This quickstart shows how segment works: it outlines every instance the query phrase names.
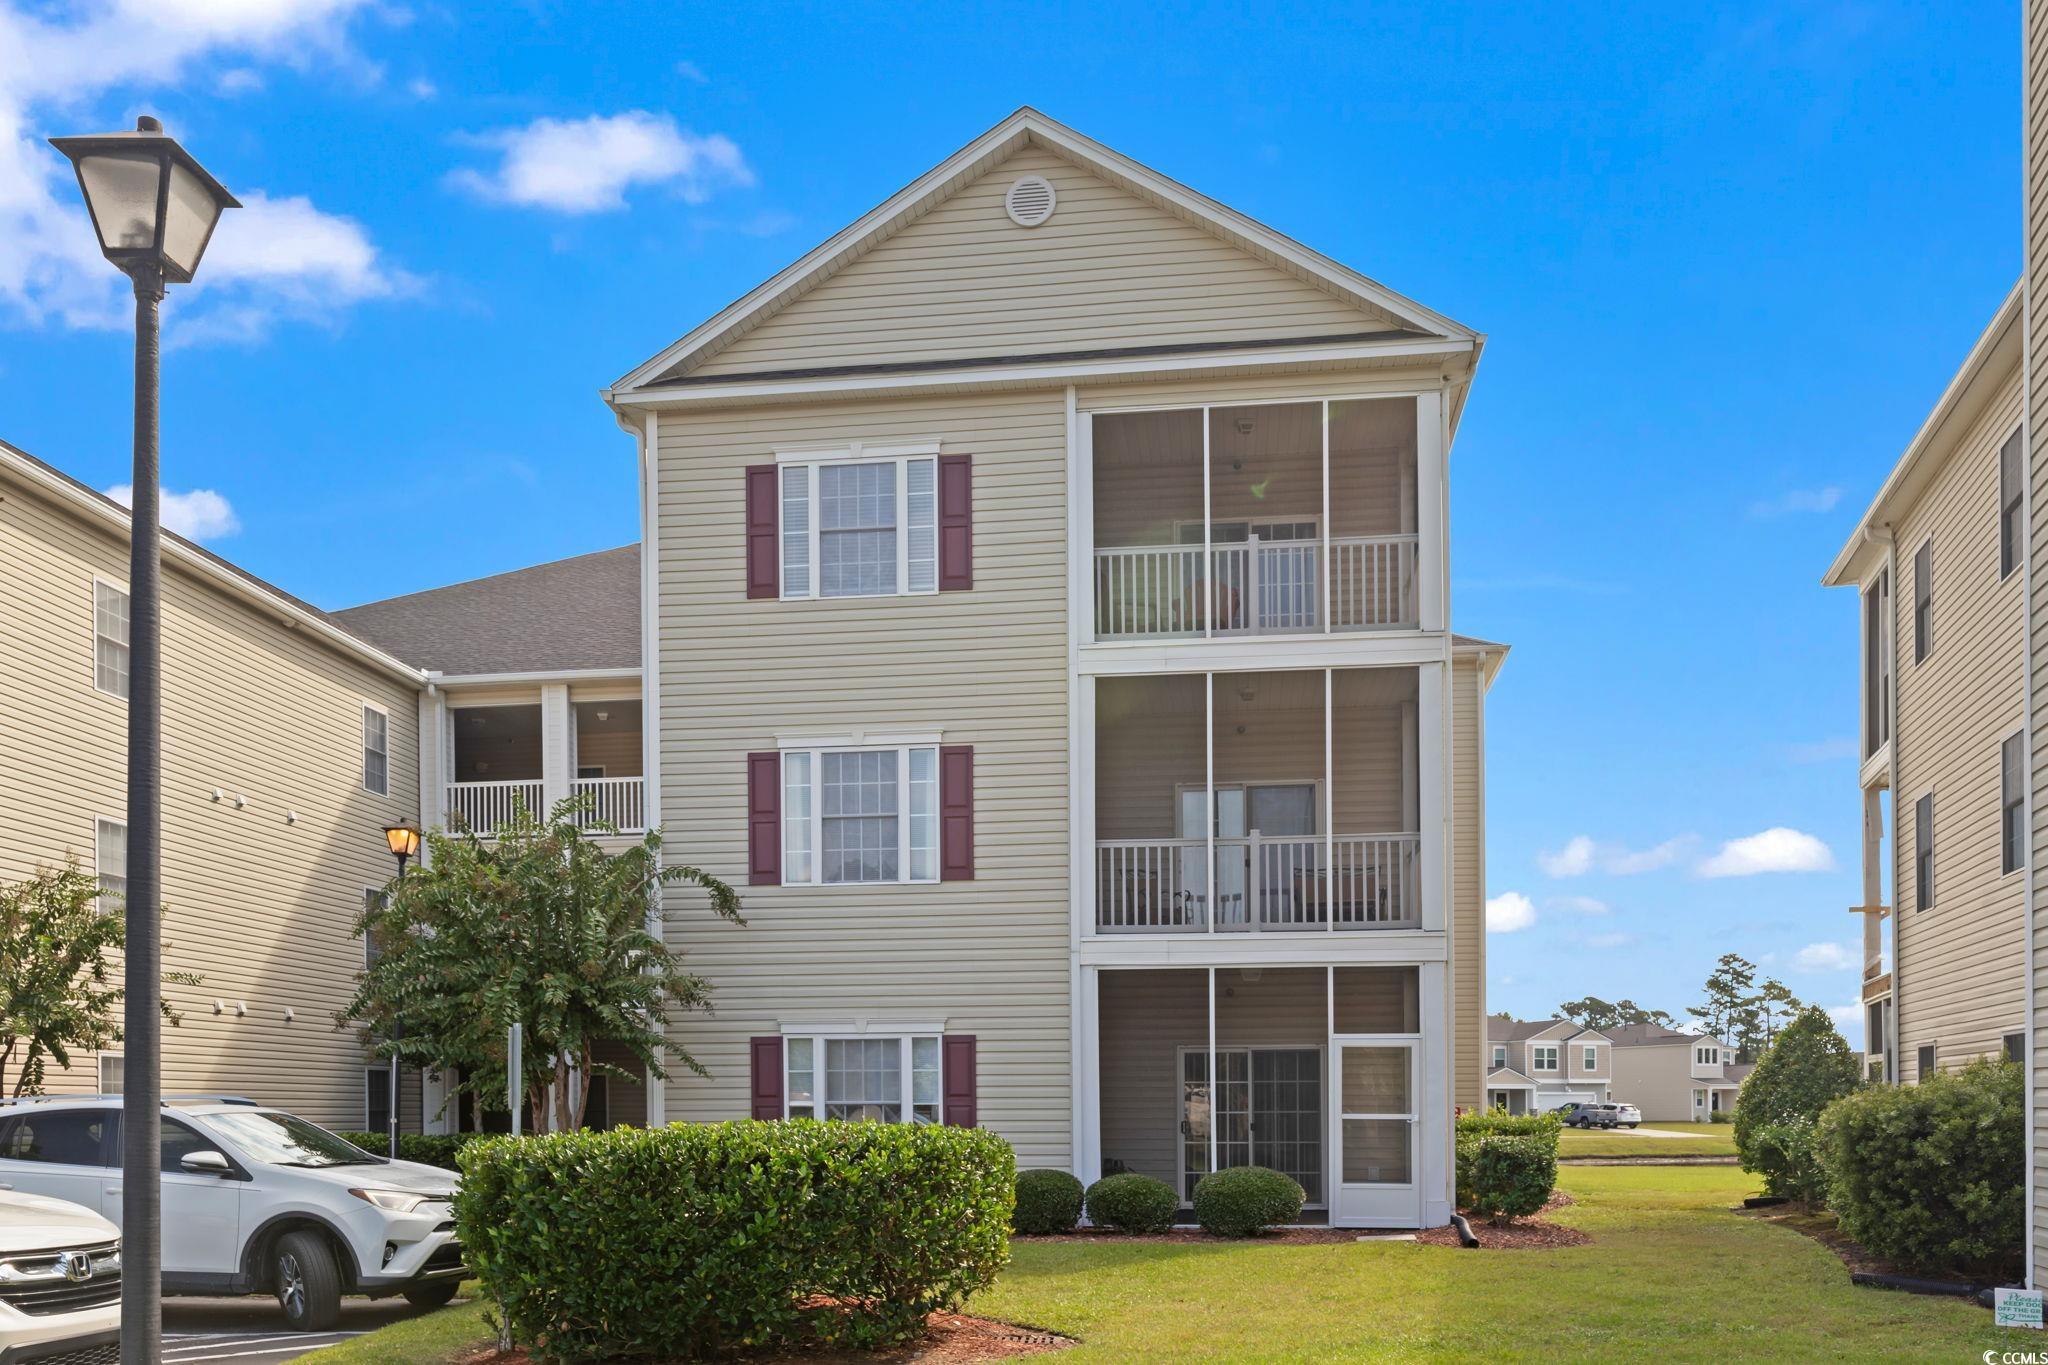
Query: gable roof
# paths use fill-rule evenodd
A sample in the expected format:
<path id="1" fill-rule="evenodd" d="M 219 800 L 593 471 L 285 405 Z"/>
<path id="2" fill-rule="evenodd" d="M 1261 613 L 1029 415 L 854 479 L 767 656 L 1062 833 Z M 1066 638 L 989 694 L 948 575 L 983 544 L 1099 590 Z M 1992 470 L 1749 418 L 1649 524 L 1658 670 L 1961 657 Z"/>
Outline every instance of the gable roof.
<path id="1" fill-rule="evenodd" d="M 1610 1030 L 1607 1036 L 1615 1046 L 1665 1045 L 1698 1041 L 1720 1041 L 1704 1033 L 1679 1030 L 1652 1023 L 1623 1026 Z"/>
<path id="2" fill-rule="evenodd" d="M 1538 1088 L 1538 1083 L 1524 1073 L 1510 1066 L 1504 1066 L 1490 1070 L 1486 1078 L 1487 1084 L 1498 1088 L 1521 1088 L 1534 1089 Z"/>
<path id="3" fill-rule="evenodd" d="M 1083 135 L 1025 105 L 859 219 L 619 379 L 605 395 L 609 398 L 679 380 L 689 369 L 833 275 L 1026 144 L 1040 146 L 1175 215 L 1204 228 L 1250 254 L 1390 322 L 1386 340 L 1434 339 L 1464 343 L 1476 354 L 1484 342 L 1479 333 Z"/>
<path id="4" fill-rule="evenodd" d="M 348 608 L 331 614 L 345 628 L 437 673 L 447 675 L 634 670 L 641 668 L 640 546 L 633 544 Z"/>

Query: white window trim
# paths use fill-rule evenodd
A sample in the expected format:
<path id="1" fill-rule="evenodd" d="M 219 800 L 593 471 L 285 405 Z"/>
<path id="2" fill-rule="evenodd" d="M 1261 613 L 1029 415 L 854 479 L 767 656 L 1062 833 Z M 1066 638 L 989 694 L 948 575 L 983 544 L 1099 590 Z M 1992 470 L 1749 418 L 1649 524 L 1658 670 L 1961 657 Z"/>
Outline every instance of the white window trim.
<path id="1" fill-rule="evenodd" d="M 1720 1064 L 1720 1049 L 1713 1045 L 1701 1045 L 1696 1047 L 1695 1054 L 1695 1061 L 1697 1065 L 1711 1066 Z"/>
<path id="2" fill-rule="evenodd" d="M 362 703 L 363 716 L 360 723 L 359 746 L 361 751 L 360 772 L 360 784 L 365 793 L 386 797 L 390 794 L 392 773 L 392 742 L 390 713 L 386 708 L 367 701 Z M 368 757 L 371 751 L 368 741 L 368 715 L 373 712 L 383 718 L 383 735 L 384 784 L 382 790 L 370 786 Z"/>
<path id="3" fill-rule="evenodd" d="M 784 751 L 873 748 L 882 749 L 904 747 L 933 747 L 941 744 L 944 732 L 940 730 L 918 731 L 875 731 L 852 730 L 821 734 L 813 732 L 775 734 L 778 748 Z"/>
<path id="4" fill-rule="evenodd" d="M 783 745 L 778 770 L 778 810 L 787 799 L 787 760 L 792 754 L 809 757 L 811 793 L 810 803 L 810 879 L 799 881 L 789 879 L 786 819 L 778 822 L 783 886 L 828 886 L 844 888 L 938 884 L 943 878 L 943 781 L 938 744 L 934 743 L 797 746 Z M 892 880 L 827 882 L 823 877 L 823 834 L 822 767 L 825 753 L 890 752 L 897 755 L 897 837 L 898 877 Z M 918 748 L 933 750 L 935 840 L 932 876 L 923 878 L 911 877 L 910 753 Z"/>
<path id="5" fill-rule="evenodd" d="M 102 816 L 94 816 L 94 879 L 97 884 L 104 874 L 101 835 L 106 825 L 118 828 L 122 831 L 123 847 L 123 866 L 122 879 L 124 888 L 122 912 L 125 913 L 125 905 L 127 878 L 127 835 L 128 827 L 125 821 Z M 98 913 L 104 915 L 115 913 L 103 905 L 98 908 Z M 101 898 L 108 894 L 102 889 Z"/>
<path id="6" fill-rule="evenodd" d="M 1498 1069 L 1505 1068 L 1508 1064 L 1508 1048 L 1504 1045 L 1494 1045 L 1491 1053 L 1492 1061 L 1491 1069 Z"/>
<path id="7" fill-rule="evenodd" d="M 1561 1071 L 1562 1056 L 1561 1045 L 1553 1043 L 1537 1043 L 1530 1045 L 1529 1051 L 1531 1075 L 1537 1072 L 1554 1073 Z M 1548 1066 L 1542 1065 L 1541 1058 L 1546 1049 L 1551 1055 L 1551 1061 Z"/>
<path id="8" fill-rule="evenodd" d="M 945 1035 L 942 1027 L 892 1026 L 851 1029 L 820 1029 L 815 1026 L 783 1027 L 782 1071 L 783 1109 L 785 1118 L 806 1116 L 793 1110 L 789 1093 L 789 1044 L 792 1039 L 809 1041 L 812 1049 L 812 1094 L 809 1117 L 822 1121 L 826 1120 L 825 1051 L 828 1041 L 896 1041 L 899 1045 L 899 1077 L 901 1086 L 896 1123 L 912 1123 L 914 1102 L 913 1041 L 921 1037 L 931 1037 L 936 1043 L 937 1072 L 934 1127 L 945 1125 Z"/>
<path id="9" fill-rule="evenodd" d="M 109 1053 L 103 1052 L 98 1055 L 96 1066 L 96 1082 L 100 1094 L 125 1093 L 125 1053 Z M 123 1087 L 121 1092 L 112 1092 L 106 1089 L 106 1063 L 111 1060 L 121 1062 L 124 1068 Z"/>
<path id="10" fill-rule="evenodd" d="M 1591 1073 L 1598 1073 L 1601 1069 L 1598 1058 L 1598 1044 L 1582 1044 L 1582 1070 Z"/>
<path id="11" fill-rule="evenodd" d="M 777 451 L 776 504 L 777 517 L 776 554 L 779 601 L 810 602 L 938 594 L 940 574 L 938 534 L 939 500 L 937 459 L 939 442 L 904 444 L 873 444 L 857 442 L 823 451 Z M 828 598 L 822 592 L 821 531 L 818 470 L 824 467 L 884 463 L 896 465 L 895 492 L 896 578 L 894 589 L 878 593 L 836 594 Z M 909 494 L 907 465 L 920 459 L 933 461 L 933 581 L 930 589 L 909 587 Z M 805 491 L 806 506 L 808 583 L 806 592 L 792 595 L 783 573 L 785 561 L 782 524 L 783 472 L 791 468 L 807 469 Z"/>
<path id="12" fill-rule="evenodd" d="M 126 704 L 128 697 L 101 687 L 98 676 L 98 642 L 102 638 L 98 629 L 98 588 L 103 585 L 121 593 L 130 603 L 130 641 L 126 647 L 130 649 L 130 682 L 132 691 L 133 652 L 132 647 L 133 621 L 133 596 L 125 582 L 94 573 L 92 577 L 93 587 L 89 604 L 88 621 L 91 647 L 89 656 L 92 679 L 92 688 L 95 693 Z"/>

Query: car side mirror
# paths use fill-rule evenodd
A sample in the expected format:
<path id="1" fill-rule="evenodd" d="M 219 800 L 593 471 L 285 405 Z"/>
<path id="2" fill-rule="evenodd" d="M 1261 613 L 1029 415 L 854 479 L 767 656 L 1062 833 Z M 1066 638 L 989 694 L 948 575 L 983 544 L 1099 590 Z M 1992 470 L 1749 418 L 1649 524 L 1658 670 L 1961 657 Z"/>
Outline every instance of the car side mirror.
<path id="1" fill-rule="evenodd" d="M 209 1174 L 223 1176 L 230 1174 L 232 1169 L 226 1157 L 218 1151 L 205 1150 L 188 1153 L 181 1158 L 180 1165 L 183 1170 L 196 1174 Z"/>

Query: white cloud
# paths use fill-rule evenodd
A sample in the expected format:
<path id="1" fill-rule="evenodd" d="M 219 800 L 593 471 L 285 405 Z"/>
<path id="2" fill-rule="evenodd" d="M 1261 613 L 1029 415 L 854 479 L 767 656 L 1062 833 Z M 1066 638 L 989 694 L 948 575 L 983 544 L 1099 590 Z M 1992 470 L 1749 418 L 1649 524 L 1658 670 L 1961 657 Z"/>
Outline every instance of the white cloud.
<path id="1" fill-rule="evenodd" d="M 1611 907 L 1605 902 L 1590 897 L 1573 896 L 1552 897 L 1549 903 L 1553 906 L 1583 915 L 1594 916 L 1605 916 L 1611 912 Z"/>
<path id="2" fill-rule="evenodd" d="M 1611 931 L 1587 936 L 1584 940 L 1586 946 L 1596 949 L 1611 949 L 1631 945 L 1637 941 L 1636 935 L 1627 932 Z"/>
<path id="3" fill-rule="evenodd" d="M 1748 514 L 1754 518 L 1772 518 L 1801 513 L 1825 513 L 1834 509 L 1841 500 L 1844 491 L 1838 486 L 1832 485 L 1813 489 L 1790 490 L 1774 498 L 1751 503 Z"/>
<path id="4" fill-rule="evenodd" d="M 697 84 L 707 84 L 709 80 L 708 76 L 698 64 L 687 59 L 676 61 L 674 68 L 677 74 L 688 80 Z"/>
<path id="5" fill-rule="evenodd" d="M 416 77 L 407 82 L 406 88 L 409 95 L 420 101 L 427 101 L 436 98 L 438 94 L 438 88 L 434 82 L 423 77 Z"/>
<path id="6" fill-rule="evenodd" d="M 1831 942 L 1809 944 L 1798 950 L 1793 959 L 1795 969 L 1804 972 L 1829 972 L 1849 970 L 1859 965 L 1859 954 L 1852 948 Z"/>
<path id="7" fill-rule="evenodd" d="M 755 179 L 736 144 L 722 134 L 700 135 L 679 127 L 670 116 L 635 109 L 618 115 L 570 120 L 541 118 L 522 128 L 498 130 L 468 138 L 469 143 L 503 153 L 497 169 L 487 172 L 466 168 L 450 174 L 449 183 L 491 202 L 577 215 L 624 209 L 626 190 L 637 185 L 666 185 L 687 202 L 702 203 L 719 187 L 752 185 Z"/>
<path id="8" fill-rule="evenodd" d="M 1678 861 L 1695 842 L 1695 835 L 1682 835 L 1645 849 L 1630 849 L 1621 845 L 1597 843 L 1588 835 L 1576 835 L 1559 850 L 1538 852 L 1537 861 L 1540 869 L 1553 878 L 1576 877 L 1596 870 L 1614 876 L 1636 875 L 1660 869 Z"/>
<path id="9" fill-rule="evenodd" d="M 1485 902 L 1485 925 L 1488 933 L 1509 933 L 1526 929 L 1535 923 L 1537 912 L 1532 902 L 1520 892 L 1508 891 Z"/>
<path id="10" fill-rule="evenodd" d="M 1857 741 L 1852 737 L 1843 736 L 1823 740 L 1790 744 L 1786 749 L 1787 757 L 1795 763 L 1820 763 L 1854 759 L 1860 755 Z"/>
<path id="11" fill-rule="evenodd" d="M 167 490 L 160 492 L 160 521 L 165 528 L 190 540 L 201 541 L 230 536 L 242 529 L 229 501 L 218 492 L 208 489 L 196 489 L 183 493 Z M 105 490 L 106 496 L 125 506 L 132 506 L 132 485 L 119 484 Z"/>
<path id="12" fill-rule="evenodd" d="M 1831 1020 L 1842 1034 L 1851 1048 L 1861 1050 L 1864 1046 L 1862 1036 L 1865 1023 L 1865 1007 L 1858 1002 L 1828 1007 L 1827 1012 Z"/>
<path id="13" fill-rule="evenodd" d="M 1783 872 L 1817 872 L 1831 870 L 1835 864 L 1829 847 L 1816 837 L 1787 827 L 1774 827 L 1756 834 L 1728 841 L 1712 856 L 1702 861 L 1696 870 L 1699 876 L 1709 878 L 1731 877 Z"/>
<path id="14" fill-rule="evenodd" d="M 0 53 L 7 54 L 0 75 L 0 317 L 89 328 L 125 327 L 131 315 L 126 284 L 100 256 L 67 163 L 44 143 L 50 133 L 78 129 L 83 106 L 111 90 L 127 98 L 163 88 L 182 93 L 200 76 L 190 69 L 216 59 L 238 59 L 213 78 L 212 87 L 226 95 L 254 89 L 264 78 L 252 61 L 304 66 L 314 56 L 349 61 L 346 26 L 374 0 L 105 0 L 79 6 L 61 21 L 0 0 Z M 269 200 L 259 188 L 231 185 L 251 209 L 229 211 L 195 285 L 173 290 L 191 335 L 169 334 L 174 343 L 223 329 L 206 323 L 210 311 L 238 318 L 231 330 L 261 332 L 279 313 L 322 314 L 390 290 L 361 287 L 374 276 L 392 284 L 399 274 L 379 264 L 366 236 L 347 219 L 328 219 L 356 233 L 372 264 L 352 271 L 356 286 L 336 292 L 331 265 L 290 272 L 276 258 L 233 279 L 235 250 L 221 243 L 263 238 L 256 225 L 234 223 L 237 217 L 259 216 L 263 204 L 294 206 L 299 230 L 325 216 L 301 198 Z M 98 131 L 99 118 L 88 118 L 82 131 Z"/>

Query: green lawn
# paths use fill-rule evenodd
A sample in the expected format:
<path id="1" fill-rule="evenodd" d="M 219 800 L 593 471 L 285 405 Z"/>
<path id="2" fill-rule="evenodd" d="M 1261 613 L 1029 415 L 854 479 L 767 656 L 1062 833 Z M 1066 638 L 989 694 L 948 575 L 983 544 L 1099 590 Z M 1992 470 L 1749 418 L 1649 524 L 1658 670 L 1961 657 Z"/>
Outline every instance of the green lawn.
<path id="1" fill-rule="evenodd" d="M 1688 1134 L 1683 1138 L 1653 1138 L 1622 1131 L 1564 1129 L 1560 1135 L 1560 1156 L 1731 1156 L 1735 1154 L 1732 1125 L 1688 1122 L 1646 1123 L 1645 1127 Z"/>
<path id="2" fill-rule="evenodd" d="M 1556 1359 L 1564 1347 L 1585 1360 L 1976 1360 L 1989 1348 L 2024 1349 L 2023 1334 L 1993 1330 L 1988 1313 L 1964 1302 L 1853 1288 L 1834 1254 L 1797 1233 L 1729 1214 L 1726 1208 L 1754 1189 L 1748 1175 L 1729 1167 L 1567 1167 L 1562 1182 L 1579 1202 L 1556 1216 L 1592 1234 L 1593 1245 L 1560 1251 L 1480 1252 L 1403 1243 L 1279 1245 L 1172 1243 L 1020 1243 L 1000 1284 L 971 1304 L 972 1312 L 1066 1332 L 1084 1343 L 1060 1360 Z M 432 1362 L 483 1335 L 475 1308 L 453 1308 L 305 1358 L 309 1365 Z M 1530 1304 L 1571 1304 L 1569 1315 L 1530 1318 Z"/>

